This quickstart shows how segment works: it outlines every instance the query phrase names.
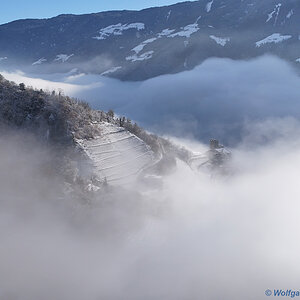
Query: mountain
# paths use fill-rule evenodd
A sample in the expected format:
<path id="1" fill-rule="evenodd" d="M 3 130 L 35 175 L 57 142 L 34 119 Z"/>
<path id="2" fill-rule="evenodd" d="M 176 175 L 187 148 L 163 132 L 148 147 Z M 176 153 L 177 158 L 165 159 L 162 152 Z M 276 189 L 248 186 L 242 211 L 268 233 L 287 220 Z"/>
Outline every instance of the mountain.
<path id="1" fill-rule="evenodd" d="M 192 2 L 184 2 L 169 6 L 151 8 L 139 11 L 113 11 L 82 15 L 62 15 L 49 19 L 37 19 L 19 20 L 0 26 L 0 66 L 24 68 L 33 72 L 69 72 L 70 70 L 104 75 L 125 80 L 142 80 L 164 74 L 180 72 L 194 67 L 210 57 L 224 57 L 234 59 L 247 59 L 270 53 L 292 62 L 297 66 L 300 62 L 300 18 L 300 2 L 296 0 L 263 0 L 200 0 Z"/>

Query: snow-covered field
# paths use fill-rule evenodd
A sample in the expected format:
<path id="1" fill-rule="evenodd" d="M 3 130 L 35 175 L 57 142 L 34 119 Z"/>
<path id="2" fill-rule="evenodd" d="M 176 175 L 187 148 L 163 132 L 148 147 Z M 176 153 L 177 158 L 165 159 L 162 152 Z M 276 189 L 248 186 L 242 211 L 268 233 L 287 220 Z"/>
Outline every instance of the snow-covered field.
<path id="1" fill-rule="evenodd" d="M 148 145 L 147 145 L 140 139 L 122 128 L 109 123 L 102 122 L 94 125 L 99 127 L 102 135 L 97 138 L 89 140 L 77 140 L 78 145 L 84 150 L 86 154 L 92 161 L 95 173 L 102 179 L 106 179 L 110 184 L 124 184 L 132 182 L 139 174 L 142 171 L 154 163 L 154 154 Z"/>

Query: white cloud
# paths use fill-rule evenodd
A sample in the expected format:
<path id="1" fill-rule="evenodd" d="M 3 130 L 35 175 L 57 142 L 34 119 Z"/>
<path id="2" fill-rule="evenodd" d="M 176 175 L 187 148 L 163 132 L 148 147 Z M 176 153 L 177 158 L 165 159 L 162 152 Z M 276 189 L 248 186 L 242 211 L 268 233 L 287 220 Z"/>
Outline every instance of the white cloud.
<path id="1" fill-rule="evenodd" d="M 124 299 L 124 294 L 129 299 L 209 299 L 216 300 L 222 298 L 237 300 L 244 299 L 265 299 L 264 290 L 285 287 L 297 290 L 300 262 L 298 233 L 300 192 L 298 186 L 300 155 L 299 149 L 300 140 L 292 138 L 290 129 L 300 130 L 299 122 L 288 120 L 273 120 L 268 123 L 255 125 L 267 132 L 273 127 L 284 128 L 276 141 L 266 146 L 256 146 L 252 149 L 241 147 L 234 150 L 234 175 L 224 180 L 212 180 L 203 174 L 196 173 L 180 162 L 176 172 L 165 177 L 163 187 L 158 191 L 139 199 L 132 197 L 124 199 L 124 190 L 103 203 L 103 195 L 95 202 L 87 206 L 81 205 L 73 200 L 68 203 L 54 200 L 53 178 L 43 177 L 38 170 L 39 162 L 49 158 L 49 153 L 41 152 L 36 147 L 20 145 L 19 139 L 6 141 L 1 149 L 0 165 L 7 168 L 0 171 L 2 197 L 0 203 L 1 236 L 0 263 L 1 292 L 3 297 L 22 298 L 27 300 L 50 299 L 80 300 L 84 298 L 95 299 Z M 14 184 L 23 182 L 19 189 L 15 189 Z M 136 185 L 136 191 L 144 189 Z"/>
<path id="2" fill-rule="evenodd" d="M 69 300 L 124 299 L 124 295 L 130 300 L 153 299 L 233 299 L 265 299 L 265 289 L 298 289 L 300 243 L 298 237 L 300 199 L 299 180 L 300 149 L 299 98 L 299 77 L 288 64 L 274 57 L 265 57 L 246 62 L 214 59 L 207 61 L 193 71 L 164 76 L 139 83 L 126 83 L 98 76 L 44 75 L 42 80 L 22 74 L 3 74 L 12 80 L 23 81 L 29 85 L 59 87 L 65 88 L 67 93 L 89 99 L 95 106 L 108 108 L 113 107 L 119 112 L 126 113 L 153 127 L 155 123 L 161 131 L 184 136 L 180 142 L 199 152 L 206 148 L 195 140 L 187 140 L 189 134 L 204 137 L 214 134 L 229 141 L 235 132 L 241 133 L 239 146 L 233 150 L 232 176 L 222 179 L 211 179 L 206 174 L 196 173 L 180 162 L 177 171 L 166 176 L 160 189 L 146 193 L 143 187 L 137 184 L 133 193 L 125 190 L 101 197 L 89 206 L 74 202 L 55 201 L 55 179 L 39 175 L 38 162 L 49 158 L 49 153 L 40 152 L 31 142 L 27 148 L 17 139 L 0 143 L 0 234 L 1 238 L 0 257 L 0 285 L 3 298 L 39 300 L 62 299 Z"/>
<path id="3" fill-rule="evenodd" d="M 21 81 L 37 87 L 64 88 L 66 94 L 88 100 L 95 108 L 107 110 L 112 109 L 137 121 L 144 126 L 159 133 L 182 136 L 189 135 L 206 141 L 213 136 L 229 143 L 233 143 L 241 139 L 248 121 L 287 116 L 300 117 L 300 112 L 298 92 L 300 81 L 296 71 L 287 63 L 275 57 L 265 56 L 248 61 L 233 61 L 229 59 L 209 59 L 193 70 L 171 75 L 166 75 L 140 82 L 124 82 L 95 75 L 67 75 L 63 74 L 39 75 L 48 81 L 40 81 L 32 76 L 25 77 L 4 73 L 11 80 Z"/>

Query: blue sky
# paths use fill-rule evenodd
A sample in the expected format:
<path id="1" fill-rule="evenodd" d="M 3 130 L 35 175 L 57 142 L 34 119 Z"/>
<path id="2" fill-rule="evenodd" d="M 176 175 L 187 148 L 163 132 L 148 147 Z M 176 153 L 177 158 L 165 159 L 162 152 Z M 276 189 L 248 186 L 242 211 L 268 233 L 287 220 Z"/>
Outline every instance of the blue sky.
<path id="1" fill-rule="evenodd" d="M 78 14 L 96 12 L 107 10 L 124 9 L 142 9 L 147 7 L 173 4 L 182 1 L 178 0 L 113 0 L 89 0 L 81 1 L 77 0 L 73 1 L 67 0 L 52 0 L 48 1 L 36 0 L 10 0 L 8 1 L 2 1 L 1 5 L 0 24 L 1 24 L 18 19 L 25 18 L 42 18 L 55 16 L 64 13 L 71 13 Z"/>

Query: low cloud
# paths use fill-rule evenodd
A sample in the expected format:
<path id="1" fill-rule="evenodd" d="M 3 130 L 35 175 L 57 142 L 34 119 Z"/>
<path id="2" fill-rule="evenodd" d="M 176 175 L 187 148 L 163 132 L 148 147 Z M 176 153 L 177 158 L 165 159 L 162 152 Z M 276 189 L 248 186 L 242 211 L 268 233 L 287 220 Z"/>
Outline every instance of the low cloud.
<path id="1" fill-rule="evenodd" d="M 176 171 L 164 177 L 162 184 L 155 190 L 150 190 L 136 184 L 134 191 L 123 187 L 109 194 L 102 194 L 90 203 L 70 198 L 61 198 L 65 183 L 53 173 L 45 171 L 44 164 L 55 166 L 55 153 L 31 137 L 10 133 L 0 137 L 0 237 L 0 299 L 47 300 L 96 300 L 101 299 L 160 300 L 229 299 L 236 300 L 265 299 L 265 289 L 299 289 L 300 243 L 298 237 L 300 202 L 299 178 L 300 152 L 299 92 L 300 80 L 292 66 L 276 57 L 267 56 L 248 61 L 234 61 L 227 59 L 209 59 L 194 70 L 172 75 L 165 75 L 142 82 L 123 82 L 95 75 L 73 74 L 49 74 L 40 76 L 32 74 L 1 72 L 8 79 L 45 89 L 63 89 L 67 94 L 87 100 L 96 108 L 107 110 L 113 108 L 117 113 L 126 115 L 152 130 L 175 138 L 177 142 L 199 151 L 205 151 L 206 146 L 200 142 L 214 136 L 234 147 L 231 165 L 231 175 L 225 178 L 211 178 L 208 174 L 195 171 L 180 161 Z"/>
<path id="2" fill-rule="evenodd" d="M 290 118 L 269 121 L 249 126 L 247 137 L 234 152 L 231 177 L 212 179 L 206 174 L 192 171 L 187 165 L 179 162 L 177 171 L 163 178 L 163 187 L 143 194 L 143 188 L 136 185 L 136 191 L 121 190 L 105 197 L 101 196 L 93 202 L 88 204 L 71 199 L 64 201 L 58 196 L 61 186 L 53 176 L 44 172 L 44 161 L 50 161 L 53 154 L 32 138 L 11 134 L 0 137 L 0 187 L 1 191 L 0 212 L 0 233 L 1 237 L 0 258 L 0 298 L 7 299 L 44 300 L 57 299 L 71 300 L 124 299 L 164 299 L 168 300 L 195 299 L 217 300 L 221 298 L 237 300 L 244 299 L 265 299 L 265 289 L 298 289 L 300 244 L 298 234 L 300 192 L 299 188 L 300 140 L 292 134 L 300 131 L 300 126 L 297 120 Z M 276 127 L 277 137 L 267 144 L 250 148 L 246 145 L 261 137 L 268 135 Z M 205 147 L 193 140 L 187 145 L 201 149 Z"/>
<path id="3" fill-rule="evenodd" d="M 142 82 L 125 82 L 94 75 L 68 75 L 58 74 L 43 76 L 50 82 L 57 81 L 49 87 L 59 86 L 71 95 L 88 100 L 95 108 L 107 110 L 112 109 L 137 121 L 143 126 L 161 134 L 169 134 L 179 136 L 188 135 L 201 140 L 206 140 L 211 137 L 216 137 L 231 145 L 241 140 L 248 123 L 262 121 L 271 118 L 278 118 L 290 116 L 298 118 L 300 110 L 299 91 L 300 80 L 297 73 L 289 63 L 272 56 L 266 56 L 248 61 L 233 61 L 229 59 L 209 59 L 193 70 L 171 75 L 165 75 Z M 28 78 L 27 83 L 36 86 L 42 83 Z M 3 74 L 12 79 L 19 81 L 22 79 L 7 74 Z"/>

